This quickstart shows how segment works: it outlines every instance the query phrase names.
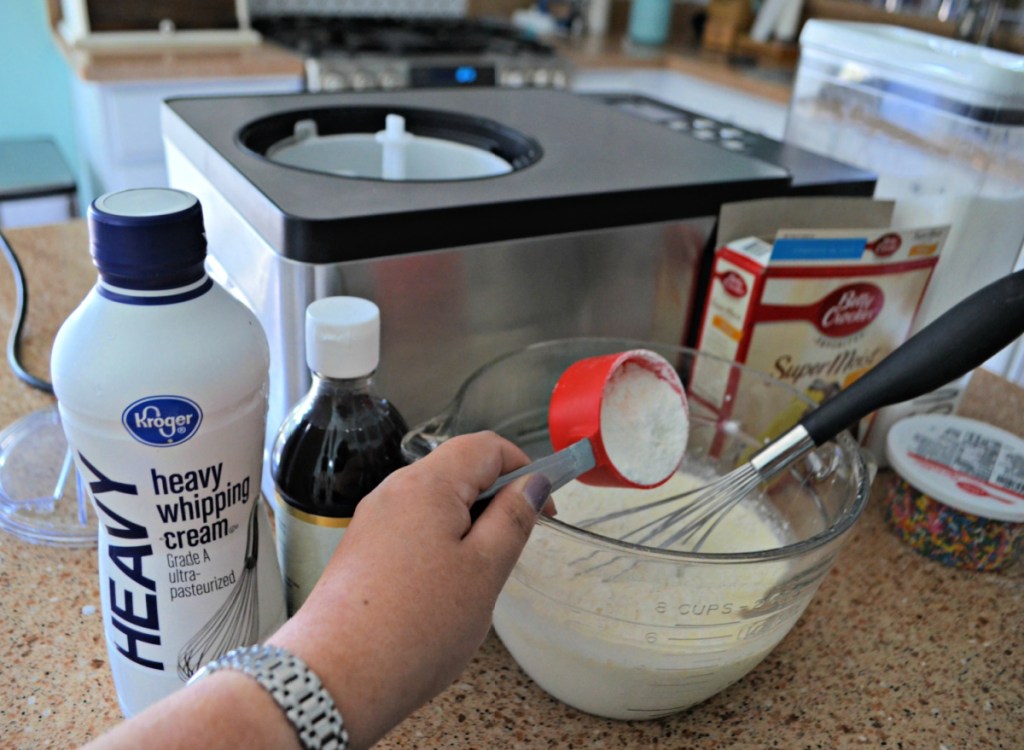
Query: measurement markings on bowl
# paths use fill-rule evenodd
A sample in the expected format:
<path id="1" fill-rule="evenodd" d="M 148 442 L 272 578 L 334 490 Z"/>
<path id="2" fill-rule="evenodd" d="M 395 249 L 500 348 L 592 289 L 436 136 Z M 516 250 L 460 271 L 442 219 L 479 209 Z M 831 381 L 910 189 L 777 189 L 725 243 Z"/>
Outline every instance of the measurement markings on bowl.
<path id="1" fill-rule="evenodd" d="M 704 642 L 718 640 L 731 640 L 735 638 L 734 634 L 711 635 L 703 634 L 688 636 L 667 636 L 665 640 L 672 641 L 676 641 L 685 642 L 689 641 L 696 642 Z M 731 623 L 724 623 L 725 626 Z"/>
<path id="2" fill-rule="evenodd" d="M 688 677 L 705 677 L 713 675 L 715 670 L 712 666 L 705 669 L 699 669 L 689 668 L 681 669 L 678 667 L 655 667 L 654 672 L 666 672 L 676 674 L 685 671 Z M 648 683 L 651 684 L 659 684 L 657 683 Z"/>
<path id="3" fill-rule="evenodd" d="M 732 614 L 734 610 L 741 611 L 747 608 L 745 605 L 733 603 L 732 601 L 724 601 L 720 603 L 703 602 L 699 603 L 691 603 L 685 602 L 670 606 L 667 602 L 659 601 L 655 606 L 655 612 L 662 614 L 672 612 L 682 616 L 698 616 L 725 615 Z"/>

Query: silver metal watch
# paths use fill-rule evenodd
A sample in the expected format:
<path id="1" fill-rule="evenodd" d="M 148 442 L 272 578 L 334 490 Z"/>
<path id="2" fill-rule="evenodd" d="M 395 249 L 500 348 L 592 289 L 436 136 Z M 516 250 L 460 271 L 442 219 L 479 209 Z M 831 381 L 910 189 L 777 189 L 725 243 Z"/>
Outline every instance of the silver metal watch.
<path id="1" fill-rule="evenodd" d="M 189 685 L 216 671 L 227 670 L 239 671 L 253 678 L 270 693 L 296 731 L 304 750 L 348 750 L 349 740 L 342 717 L 329 694 L 317 676 L 302 660 L 279 647 L 263 644 L 233 650 L 205 665 L 188 680 Z"/>

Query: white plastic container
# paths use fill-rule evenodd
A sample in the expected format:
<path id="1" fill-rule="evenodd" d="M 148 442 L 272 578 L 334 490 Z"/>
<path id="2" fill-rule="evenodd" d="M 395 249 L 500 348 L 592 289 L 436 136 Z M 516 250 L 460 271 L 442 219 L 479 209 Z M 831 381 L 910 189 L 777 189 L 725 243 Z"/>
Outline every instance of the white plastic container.
<path id="1" fill-rule="evenodd" d="M 878 192 L 887 198 L 956 193 L 997 196 L 1024 193 L 1024 57 L 900 27 L 878 24 L 809 20 L 802 29 L 800 58 L 784 139 L 879 173 Z"/>
<path id="2" fill-rule="evenodd" d="M 99 519 L 99 574 L 104 627 L 112 671 L 122 709 L 128 717 L 177 689 L 203 664 L 232 648 L 260 641 L 285 621 L 283 589 L 266 511 L 261 498 L 262 448 L 267 406 L 269 355 L 265 336 L 256 317 L 206 275 L 202 210 L 195 196 L 176 190 L 143 188 L 100 196 L 89 210 L 91 249 L 101 279 L 61 328 L 53 345 L 52 376 L 64 429 Z"/>
<path id="3" fill-rule="evenodd" d="M 885 519 L 897 536 L 921 554 L 949 566 L 978 571 L 996 571 L 1012 566 L 1024 548 L 1024 439 L 983 422 L 956 416 L 917 415 L 897 422 L 889 432 L 887 449 L 890 462 L 897 473 L 889 483 L 883 508 Z"/>
<path id="4" fill-rule="evenodd" d="M 812 20 L 806 23 L 800 36 L 801 54 L 787 119 L 785 141 L 875 172 L 879 176 L 875 197 L 895 200 L 894 225 L 951 224 L 951 230 L 936 271 L 924 296 L 911 333 L 921 329 L 961 299 L 1018 267 L 1024 236 L 1024 57 L 892 25 Z M 955 411 L 967 379 L 911 402 L 884 409 L 877 415 L 866 445 L 884 462 L 886 431 L 897 418 L 914 413 L 949 413 Z M 1005 354 L 990 362 L 990 368 L 1005 375 L 1009 359 Z"/>

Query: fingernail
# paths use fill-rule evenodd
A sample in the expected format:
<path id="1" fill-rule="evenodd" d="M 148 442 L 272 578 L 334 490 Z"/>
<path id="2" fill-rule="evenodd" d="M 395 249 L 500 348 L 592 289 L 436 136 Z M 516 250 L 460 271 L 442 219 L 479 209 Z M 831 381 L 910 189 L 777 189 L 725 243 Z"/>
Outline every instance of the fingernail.
<path id="1" fill-rule="evenodd" d="M 533 474 L 527 480 L 523 488 L 523 495 L 537 513 L 541 511 L 551 494 L 551 482 L 544 476 L 540 474 Z"/>

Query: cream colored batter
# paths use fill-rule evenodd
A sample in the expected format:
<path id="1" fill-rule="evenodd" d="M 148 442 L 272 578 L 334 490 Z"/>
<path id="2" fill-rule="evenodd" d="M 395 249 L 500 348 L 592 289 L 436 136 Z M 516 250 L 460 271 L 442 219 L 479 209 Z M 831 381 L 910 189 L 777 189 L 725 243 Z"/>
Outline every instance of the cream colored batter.
<path id="1" fill-rule="evenodd" d="M 494 621 L 499 636 L 526 672 L 551 695 L 586 712 L 619 719 L 651 718 L 673 713 L 710 697 L 747 673 L 780 641 L 802 610 L 802 606 L 764 613 L 759 609 L 770 590 L 784 579 L 788 565 L 785 561 L 748 563 L 671 559 L 658 555 L 623 555 L 621 550 L 598 550 L 539 525 L 497 604 Z M 679 473 L 661 488 L 648 491 L 590 487 L 574 482 L 557 492 L 558 519 L 568 523 L 705 485 L 705 479 Z M 756 499 L 743 502 L 725 517 L 703 548 L 705 552 L 745 552 L 783 546 L 786 532 L 777 521 L 769 520 Z M 610 522 L 601 529 L 608 535 L 634 528 L 645 514 Z"/>

